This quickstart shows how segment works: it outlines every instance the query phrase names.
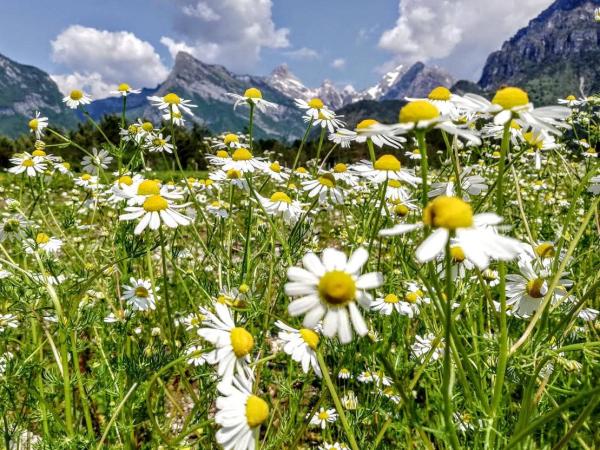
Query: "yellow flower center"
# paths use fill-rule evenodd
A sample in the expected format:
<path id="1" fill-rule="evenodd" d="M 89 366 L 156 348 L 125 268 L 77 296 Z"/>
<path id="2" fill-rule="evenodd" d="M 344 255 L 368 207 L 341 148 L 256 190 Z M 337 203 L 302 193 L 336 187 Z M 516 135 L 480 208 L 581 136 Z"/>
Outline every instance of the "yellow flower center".
<path id="1" fill-rule="evenodd" d="M 451 246 L 450 251 L 450 255 L 453 261 L 457 263 L 462 263 L 466 258 L 464 252 L 460 246 Z"/>
<path id="2" fill-rule="evenodd" d="M 527 294 L 531 297 L 536 298 L 541 298 L 545 295 L 541 292 L 544 284 L 544 280 L 540 278 L 536 278 L 527 282 L 526 289 Z"/>
<path id="3" fill-rule="evenodd" d="M 269 407 L 267 403 L 262 399 L 254 395 L 250 395 L 246 402 L 246 417 L 249 428 L 254 428 L 264 423 L 268 416 L 269 412 Z"/>
<path id="4" fill-rule="evenodd" d="M 318 291 L 322 299 L 329 304 L 335 306 L 342 306 L 355 298 L 356 288 L 353 278 L 347 273 L 343 271 L 335 270 L 324 273 L 320 280 L 318 287 Z"/>
<path id="5" fill-rule="evenodd" d="M 225 145 L 235 142 L 239 142 L 239 137 L 235 134 L 231 133 L 224 135 L 223 141 Z"/>
<path id="6" fill-rule="evenodd" d="M 229 158 L 229 155 L 227 151 L 223 150 L 218 150 L 220 151 L 217 151 L 216 155 L 218 158 L 222 158 L 226 159 Z"/>
<path id="7" fill-rule="evenodd" d="M 431 91 L 428 96 L 428 99 L 432 100 L 443 101 L 449 101 L 452 95 L 450 90 L 445 87 L 441 86 L 438 86 Z"/>
<path id="8" fill-rule="evenodd" d="M 149 296 L 149 292 L 148 291 L 145 287 L 141 286 L 138 286 L 135 290 L 135 296 L 138 297 L 142 298 L 146 298 Z"/>
<path id="9" fill-rule="evenodd" d="M 32 152 L 32 156 L 43 157 L 45 157 L 47 155 L 45 151 L 40 149 L 37 149 Z"/>
<path id="10" fill-rule="evenodd" d="M 356 127 L 357 130 L 363 130 L 368 128 L 379 123 L 379 122 L 373 119 L 364 119 L 357 124 Z"/>
<path id="11" fill-rule="evenodd" d="M 567 102 L 568 101 L 572 101 L 576 100 L 576 97 L 574 95 L 570 95 L 566 97 Z"/>
<path id="12" fill-rule="evenodd" d="M 298 331 L 305 342 L 311 349 L 316 350 L 319 342 L 319 337 L 317 333 L 310 329 L 303 328 Z"/>
<path id="13" fill-rule="evenodd" d="M 270 164 L 270 170 L 277 173 L 281 172 L 281 167 L 279 163 L 278 162 L 274 162 Z"/>
<path id="14" fill-rule="evenodd" d="M 160 192 L 160 187 L 159 183 L 153 180 L 143 180 L 139 185 L 137 191 L 137 195 L 158 195 Z"/>
<path id="15" fill-rule="evenodd" d="M 542 243 L 535 248 L 535 252 L 539 257 L 544 258 L 553 258 L 555 255 L 555 248 L 553 244 L 551 243 Z"/>
<path id="16" fill-rule="evenodd" d="M 273 194 L 269 199 L 273 202 L 284 202 L 290 204 L 291 200 L 289 196 L 283 192 L 278 191 Z"/>
<path id="17" fill-rule="evenodd" d="M 63 162 L 62 165 L 65 169 L 70 170 L 71 166 L 70 163 L 66 162 Z"/>
<path id="18" fill-rule="evenodd" d="M 501 156 L 501 153 L 498 151 L 494 151 L 492 154 L 493 157 L 497 158 Z"/>
<path id="19" fill-rule="evenodd" d="M 419 148 L 415 148 L 412 152 L 412 154 L 416 155 L 420 155 L 420 150 Z"/>
<path id="20" fill-rule="evenodd" d="M 321 420 L 327 420 L 329 418 L 329 414 L 326 410 L 319 412 L 318 417 Z"/>
<path id="21" fill-rule="evenodd" d="M 510 127 L 513 129 L 520 130 L 522 128 L 520 124 L 517 121 L 513 119 L 511 122 Z"/>
<path id="22" fill-rule="evenodd" d="M 399 160 L 393 155 L 389 154 L 385 154 L 378 158 L 375 162 L 373 167 L 377 170 L 384 171 L 399 171 L 401 168 L 401 164 Z"/>
<path id="23" fill-rule="evenodd" d="M 311 100 L 307 102 L 309 107 L 312 108 L 319 110 L 323 108 L 325 106 L 324 105 L 321 99 L 317 98 L 312 98 Z"/>
<path id="24" fill-rule="evenodd" d="M 39 120 L 37 119 L 31 119 L 28 124 L 30 129 L 34 130 L 38 128 L 39 122 Z"/>
<path id="25" fill-rule="evenodd" d="M 128 132 L 131 134 L 137 134 L 139 131 L 139 127 L 137 125 L 133 124 L 128 127 Z"/>
<path id="26" fill-rule="evenodd" d="M 305 169 L 307 168 L 302 167 L 298 167 L 295 171 L 298 173 L 305 174 L 309 172 Z"/>
<path id="27" fill-rule="evenodd" d="M 81 180 L 86 181 L 87 181 L 91 180 L 92 176 L 89 174 L 85 174 L 81 176 Z"/>
<path id="28" fill-rule="evenodd" d="M 389 180 L 388 185 L 390 187 L 395 188 L 399 188 L 403 185 L 402 184 L 399 180 L 397 180 L 391 179 L 393 180 Z"/>
<path id="29" fill-rule="evenodd" d="M 120 186 L 122 184 L 124 185 L 131 186 L 133 183 L 133 181 L 131 177 L 127 175 L 123 175 L 125 176 L 121 176 L 117 181 L 117 182 Z"/>
<path id="30" fill-rule="evenodd" d="M 334 188 L 336 184 L 335 179 L 332 174 L 328 173 L 327 173 L 317 179 L 320 184 L 329 188 Z"/>
<path id="31" fill-rule="evenodd" d="M 409 211 L 409 209 L 406 205 L 402 204 L 398 204 L 394 206 L 394 213 L 399 216 L 403 217 L 407 215 Z"/>
<path id="32" fill-rule="evenodd" d="M 262 94 L 260 90 L 256 88 L 253 88 L 255 87 L 247 89 L 244 93 L 244 97 L 251 99 L 262 99 Z"/>
<path id="33" fill-rule="evenodd" d="M 254 339 L 252 335 L 242 327 L 236 327 L 231 330 L 230 335 L 230 339 L 233 351 L 238 358 L 244 357 L 250 353 L 254 346 Z"/>
<path id="34" fill-rule="evenodd" d="M 80 90 L 72 90 L 70 94 L 70 99 L 74 100 L 75 101 L 81 100 L 83 97 L 83 92 Z"/>
<path id="35" fill-rule="evenodd" d="M 121 83 L 118 87 L 118 91 L 121 92 L 128 92 L 130 90 L 130 86 L 126 83 Z"/>
<path id="36" fill-rule="evenodd" d="M 503 109 L 508 110 L 518 107 L 523 106 L 529 103 L 529 98 L 527 93 L 523 90 L 519 88 L 515 87 L 505 87 L 497 91 L 492 100 L 492 103 L 501 106 Z"/>
<path id="37" fill-rule="evenodd" d="M 523 134 L 523 137 L 528 144 L 532 147 L 540 149 L 543 145 L 543 139 L 541 135 L 542 134 L 536 134 L 532 132 L 528 132 Z"/>
<path id="38" fill-rule="evenodd" d="M 27 167 L 33 167 L 34 165 L 34 163 L 32 159 L 24 159 L 21 164 L 22 166 Z"/>
<path id="39" fill-rule="evenodd" d="M 37 149 L 43 150 L 46 146 L 46 145 L 43 141 L 39 140 L 36 140 L 34 147 Z"/>
<path id="40" fill-rule="evenodd" d="M 445 228 L 449 230 L 454 230 L 458 228 L 467 228 L 473 226 L 473 212 L 471 206 L 460 198 L 444 196 L 440 196 L 429 202 L 423 212 L 423 222 L 428 225 L 438 228 Z"/>
<path id="41" fill-rule="evenodd" d="M 489 269 L 486 269 L 483 273 L 483 277 L 485 280 L 492 281 L 498 278 L 495 272 Z"/>
<path id="42" fill-rule="evenodd" d="M 338 163 L 334 166 L 333 171 L 336 173 L 343 173 L 347 171 L 348 169 L 346 164 L 340 163 Z"/>
<path id="43" fill-rule="evenodd" d="M 399 302 L 399 298 L 394 294 L 388 294 L 383 299 L 385 303 L 391 304 L 395 304 Z"/>
<path id="44" fill-rule="evenodd" d="M 152 195 L 144 201 L 143 205 L 143 209 L 148 212 L 156 212 L 164 210 L 168 208 L 168 203 L 166 199 L 159 195 Z"/>
<path id="45" fill-rule="evenodd" d="M 253 156 L 251 152 L 247 149 L 243 148 L 239 148 L 234 151 L 232 158 L 234 161 L 249 160 L 253 158 Z"/>
<path id="46" fill-rule="evenodd" d="M 39 244 L 45 244 L 49 242 L 50 241 L 50 237 L 45 233 L 38 233 L 36 236 L 36 243 Z"/>
<path id="47" fill-rule="evenodd" d="M 144 131 L 148 132 L 152 132 L 154 128 L 153 124 L 150 122 L 144 122 L 141 127 Z"/>
<path id="48" fill-rule="evenodd" d="M 400 123 L 415 123 L 421 121 L 427 121 L 439 117 L 440 113 L 437 107 L 428 101 L 424 100 L 416 100 L 409 103 L 400 109 L 399 119 Z"/>
<path id="49" fill-rule="evenodd" d="M 418 293 L 419 292 L 407 292 L 405 296 L 405 301 L 406 301 L 413 304 L 418 302 L 416 301 L 418 301 L 420 297 Z"/>
<path id="50" fill-rule="evenodd" d="M 180 104 L 181 100 L 179 96 L 177 94 L 173 93 L 169 93 L 163 97 L 163 101 L 168 104 L 175 105 L 176 105 Z"/>
<path id="51" fill-rule="evenodd" d="M 234 169 L 229 169 L 226 173 L 227 178 L 230 179 L 239 179 L 243 176 L 242 175 L 241 171 Z"/>

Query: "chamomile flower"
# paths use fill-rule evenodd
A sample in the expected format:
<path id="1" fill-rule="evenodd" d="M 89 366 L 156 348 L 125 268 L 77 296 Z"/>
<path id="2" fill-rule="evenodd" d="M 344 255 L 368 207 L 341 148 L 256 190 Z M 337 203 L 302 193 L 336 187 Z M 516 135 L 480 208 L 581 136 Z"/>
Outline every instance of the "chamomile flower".
<path id="1" fill-rule="evenodd" d="M 304 181 L 301 183 L 304 191 L 308 192 L 308 196 L 310 199 L 318 196 L 320 204 L 342 204 L 344 201 L 344 194 L 342 189 L 337 186 L 334 176 L 328 172 L 319 176 L 315 179 Z"/>
<path id="2" fill-rule="evenodd" d="M 321 259 L 311 252 L 307 253 L 302 260 L 304 268 L 292 267 L 288 269 L 288 282 L 285 286 L 285 291 L 288 296 L 299 298 L 291 302 L 287 309 L 291 316 L 305 315 L 303 325 L 307 328 L 315 328 L 323 318 L 323 334 L 328 337 L 338 336 L 342 345 L 352 341 L 352 326 L 360 337 L 368 333 L 368 329 L 356 303 L 368 309 L 372 302 L 372 296 L 365 291 L 381 286 L 383 278 L 381 273 L 373 272 L 361 275 L 361 269 L 368 259 L 368 252 L 363 248 L 357 249 L 348 259 L 345 254 L 332 248 L 324 250 Z"/>
<path id="3" fill-rule="evenodd" d="M 460 105 L 462 101 L 462 97 L 452 93 L 449 89 L 443 86 L 438 86 L 431 90 L 427 96 L 427 98 L 405 98 L 405 100 L 409 102 L 416 101 L 428 101 L 438 108 L 438 109 L 443 116 L 447 116 L 454 120 L 460 119 Z"/>
<path id="4" fill-rule="evenodd" d="M 232 93 L 226 94 L 231 97 L 235 100 L 234 109 L 243 104 L 252 105 L 262 112 L 266 112 L 267 108 L 276 109 L 278 106 L 274 103 L 267 101 L 263 99 L 262 92 L 258 88 L 253 87 L 246 89 L 243 95 Z"/>
<path id="5" fill-rule="evenodd" d="M 10 328 L 14 329 L 19 327 L 19 323 L 17 317 L 13 314 L 0 314 L 0 333 Z"/>
<path id="6" fill-rule="evenodd" d="M 402 300 L 395 294 L 391 293 L 381 297 L 376 297 L 371 306 L 372 310 L 384 315 L 391 315 L 394 310 L 398 313 L 412 318 L 419 313 L 419 309 L 417 303 L 410 303 Z"/>
<path id="7" fill-rule="evenodd" d="M 278 334 L 279 339 L 283 342 L 284 346 L 283 348 L 284 352 L 291 356 L 294 361 L 301 363 L 302 369 L 304 373 L 308 373 L 311 367 L 319 378 L 322 376 L 321 370 L 317 360 L 316 351 L 319 341 L 319 336 L 315 330 L 306 328 L 295 329 L 278 320 L 275 324 L 280 330 Z"/>
<path id="8" fill-rule="evenodd" d="M 469 175 L 472 171 L 472 167 L 466 167 L 459 176 L 460 180 L 460 185 L 463 197 L 464 200 L 468 200 L 470 196 L 476 196 L 488 190 L 488 188 L 486 179 L 478 175 Z M 436 197 L 441 195 L 450 196 L 456 196 L 456 179 L 453 175 L 447 182 L 439 182 L 431 184 L 431 189 L 428 194 L 430 198 Z"/>
<path id="9" fill-rule="evenodd" d="M 411 346 L 411 351 L 414 357 L 422 361 L 430 354 L 430 361 L 436 361 L 442 358 L 444 354 L 444 339 L 437 339 L 437 345 L 434 346 L 436 339 L 433 334 L 428 334 L 424 336 L 416 335 L 415 338 L 415 342 Z"/>
<path id="10" fill-rule="evenodd" d="M 341 368 L 338 373 L 338 378 L 341 379 L 348 379 L 352 377 L 352 375 L 349 370 L 350 369 L 345 368 Z"/>
<path id="11" fill-rule="evenodd" d="M 262 158 L 254 157 L 252 153 L 246 148 L 237 148 L 233 153 L 230 159 L 226 160 L 222 165 L 222 169 L 225 171 L 232 169 L 240 171 L 244 173 L 251 173 L 257 170 L 263 170 L 265 163 Z"/>
<path id="12" fill-rule="evenodd" d="M 216 314 L 202 307 L 200 311 L 206 318 L 203 323 L 203 327 L 198 329 L 197 334 L 215 346 L 215 349 L 205 355 L 206 361 L 212 365 L 218 365 L 217 373 L 221 379 L 220 386 L 230 386 L 234 380 L 234 374 L 244 379 L 248 379 L 251 375 L 250 369 L 248 365 L 250 361 L 250 353 L 253 349 L 255 344 L 254 337 L 244 328 L 236 325 L 227 306 L 218 302 L 214 302 L 213 307 Z"/>
<path id="13" fill-rule="evenodd" d="M 245 178 L 243 172 L 240 170 L 234 169 L 230 169 L 226 171 L 220 169 L 211 173 L 209 176 L 211 180 L 220 184 L 223 183 L 230 183 L 237 188 L 245 190 L 249 190 L 249 186 L 248 182 Z"/>
<path id="14" fill-rule="evenodd" d="M 63 101 L 69 108 L 73 109 L 77 109 L 81 105 L 85 105 L 91 103 L 92 100 L 91 97 L 81 90 L 72 90 L 69 95 L 64 97 Z"/>
<path id="15" fill-rule="evenodd" d="M 312 122 L 314 127 L 319 127 L 319 126 L 323 129 L 327 129 L 329 133 L 334 133 L 336 130 L 345 126 L 345 124 L 340 118 L 344 116 L 335 115 L 331 116 L 322 112 L 320 112 L 317 118 L 313 120 L 312 116 L 305 115 L 302 119 L 306 122 Z"/>
<path id="16" fill-rule="evenodd" d="M 399 160 L 394 155 L 388 154 L 384 154 L 377 159 L 374 164 L 366 160 L 363 160 L 351 168 L 359 175 L 364 177 L 373 183 L 380 184 L 389 180 L 396 180 L 408 183 L 414 186 L 421 182 L 420 178 L 414 176 L 414 171 L 407 169 L 403 169 Z"/>
<path id="17" fill-rule="evenodd" d="M 55 254 L 59 252 L 63 244 L 63 241 L 57 238 L 52 237 L 47 234 L 43 232 L 38 232 L 34 239 L 29 239 L 25 241 L 25 249 L 27 253 L 32 253 L 36 250 L 40 250 L 48 254 Z"/>
<path id="18" fill-rule="evenodd" d="M 228 133 L 222 136 L 222 140 L 217 141 L 210 147 L 217 149 L 227 149 L 234 150 L 241 147 L 248 147 L 244 143 L 240 138 L 240 135 L 232 133 Z"/>
<path id="19" fill-rule="evenodd" d="M 132 276 L 130 279 L 130 284 L 123 286 L 123 293 L 121 298 L 126 301 L 131 309 L 135 311 L 141 311 L 156 310 L 156 298 L 150 280 L 136 279 Z M 159 290 L 157 286 L 155 290 Z"/>
<path id="20" fill-rule="evenodd" d="M 382 124 L 373 119 L 364 119 L 356 125 L 355 130 L 350 130 L 342 128 L 330 134 L 328 139 L 344 148 L 348 148 L 353 141 L 360 143 L 365 143 L 368 139 L 375 145 L 381 148 L 386 145 L 395 148 L 400 148 L 406 139 L 395 134 L 395 128 L 391 126 Z"/>
<path id="21" fill-rule="evenodd" d="M 192 108 L 196 107 L 198 105 L 191 104 L 191 101 L 180 98 L 176 93 L 168 93 L 162 97 L 152 96 L 146 98 L 162 111 L 170 118 L 171 113 L 180 115 L 183 113 L 193 116 Z"/>
<path id="22" fill-rule="evenodd" d="M 311 120 L 317 120 L 321 115 L 325 118 L 331 118 L 335 116 L 335 113 L 325 106 L 322 100 L 318 98 L 313 98 L 307 101 L 303 99 L 295 99 L 296 106 L 304 111 L 305 116 Z"/>
<path id="23" fill-rule="evenodd" d="M 186 350 L 186 354 L 190 356 L 187 360 L 188 364 L 195 366 L 200 366 L 205 364 L 206 360 L 203 354 L 201 353 L 203 350 L 201 346 L 193 345 Z"/>
<path id="24" fill-rule="evenodd" d="M 225 219 L 229 217 L 229 206 L 226 202 L 219 200 L 215 200 L 206 206 L 207 212 L 216 217 L 220 218 Z"/>
<path id="25" fill-rule="evenodd" d="M 26 219 L 22 214 L 18 213 L 5 218 L 0 225 L 0 242 L 16 240 L 20 240 L 25 234 L 25 230 L 30 224 L 29 220 Z"/>
<path id="26" fill-rule="evenodd" d="M 310 425 L 317 426 L 324 430 L 328 425 L 333 423 L 337 420 L 338 416 L 334 408 L 327 409 L 321 406 L 319 410 L 310 418 Z"/>
<path id="27" fill-rule="evenodd" d="M 10 161 L 14 166 L 8 169 L 8 173 L 19 174 L 25 173 L 24 174 L 30 177 L 35 177 L 44 173 L 47 168 L 47 165 L 43 158 L 38 156 L 34 156 L 26 152 L 21 154 L 13 156 Z"/>
<path id="28" fill-rule="evenodd" d="M 89 174 L 90 173 L 86 173 L 74 179 L 74 184 L 88 190 L 96 190 L 100 188 L 100 184 L 97 176 Z"/>
<path id="29" fill-rule="evenodd" d="M 357 185 L 359 180 L 357 176 L 350 170 L 347 164 L 342 163 L 338 163 L 334 165 L 331 171 L 331 174 L 337 182 L 341 181 L 349 186 L 353 187 Z"/>
<path id="30" fill-rule="evenodd" d="M 28 122 L 28 126 L 31 132 L 35 134 L 37 140 L 42 138 L 44 130 L 48 125 L 48 117 L 42 117 L 39 111 L 36 111 L 35 116 Z"/>
<path id="31" fill-rule="evenodd" d="M 108 169 L 108 165 L 113 161 L 113 157 L 109 155 L 108 151 L 103 149 L 99 151 L 96 147 L 92 149 L 92 154 L 84 156 L 81 163 L 84 171 L 89 173 L 93 175 L 97 175 L 100 168 L 105 170 Z"/>
<path id="32" fill-rule="evenodd" d="M 435 229 L 416 250 L 417 260 L 422 263 L 430 261 L 443 252 L 451 234 L 456 236 L 456 245 L 460 246 L 466 257 L 481 270 L 485 269 L 490 264 L 490 259 L 509 260 L 517 256 L 520 252 L 522 244 L 514 239 L 499 235 L 493 227 L 502 222 L 502 218 L 493 213 L 487 213 L 474 215 L 470 205 L 457 197 L 440 196 L 430 202 L 423 212 L 423 222 L 415 224 L 399 224 L 392 228 L 380 231 L 380 236 L 392 236 L 406 233 L 429 225 Z"/>
<path id="33" fill-rule="evenodd" d="M 564 98 L 558 99 L 557 102 L 558 104 L 565 105 L 571 108 L 577 107 L 581 105 L 586 103 L 586 99 L 585 98 L 581 99 L 579 99 L 575 96 L 571 94 Z"/>
<path id="34" fill-rule="evenodd" d="M 110 91 L 110 94 L 125 97 L 130 94 L 137 94 L 141 93 L 141 89 L 135 89 L 131 88 L 129 84 L 125 83 L 120 83 L 116 89 L 117 90 Z"/>
<path id="35" fill-rule="evenodd" d="M 152 230 L 157 230 L 163 224 L 170 228 L 175 228 L 179 226 L 185 226 L 191 224 L 191 219 L 176 211 L 188 205 L 176 205 L 169 199 L 160 194 L 154 194 L 147 197 L 144 201 L 141 206 L 127 206 L 125 209 L 126 213 L 119 216 L 121 221 L 127 221 L 140 219 L 134 230 L 135 235 L 140 234 L 148 227 Z"/>
<path id="36" fill-rule="evenodd" d="M 150 152 L 154 152 L 163 153 L 161 152 L 169 153 L 173 153 L 174 146 L 170 142 L 172 137 L 170 136 L 163 137 L 163 133 L 159 133 L 153 136 L 149 136 L 146 142 L 147 147 Z"/>
<path id="37" fill-rule="evenodd" d="M 287 173 L 286 169 L 281 166 L 277 161 L 267 164 L 266 162 L 263 166 L 263 172 L 269 176 L 273 181 L 280 183 L 286 182 L 290 177 L 289 173 Z"/>
<path id="38" fill-rule="evenodd" d="M 215 422 L 222 427 L 216 432 L 216 441 L 226 450 L 254 450 L 257 439 L 260 432 L 260 427 L 267 419 L 269 415 L 269 407 L 266 401 L 256 395 L 252 394 L 250 380 L 236 377 L 231 384 L 218 386 L 219 391 L 222 395 L 217 398 L 216 403 L 217 411 L 215 415 Z"/>
<path id="39" fill-rule="evenodd" d="M 558 145 L 555 141 L 555 137 L 542 130 L 543 131 L 530 131 L 523 134 L 523 139 L 533 152 L 535 163 L 535 169 L 540 171 L 542 164 L 541 152 L 558 148 Z"/>
<path id="40" fill-rule="evenodd" d="M 270 198 L 265 198 L 261 196 L 257 196 L 266 213 L 270 215 L 282 217 L 285 222 L 289 224 L 293 224 L 297 222 L 302 213 L 302 203 L 296 200 L 292 200 L 285 192 L 278 191 L 273 193 Z"/>

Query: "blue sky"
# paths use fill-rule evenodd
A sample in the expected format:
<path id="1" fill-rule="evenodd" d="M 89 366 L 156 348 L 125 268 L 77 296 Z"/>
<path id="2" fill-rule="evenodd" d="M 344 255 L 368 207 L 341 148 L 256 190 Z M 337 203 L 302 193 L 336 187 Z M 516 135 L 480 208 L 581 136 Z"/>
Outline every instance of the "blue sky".
<path id="1" fill-rule="evenodd" d="M 119 80 L 149 86 L 163 80 L 172 64 L 172 56 L 182 48 L 205 62 L 222 64 L 238 73 L 267 74 L 276 66 L 284 62 L 307 85 L 316 86 L 326 77 L 341 85 L 350 84 L 360 89 L 376 83 L 382 73 L 400 63 L 408 64 L 420 60 L 446 68 L 456 78 L 477 79 L 487 55 L 550 4 L 551 0 L 377 0 L 369 2 L 353 0 L 127 0 L 31 0 L 3 2 L 0 20 L 0 53 L 20 62 L 38 66 L 51 74 L 64 91 L 76 84 L 88 84 L 93 91 L 103 92 Z"/>

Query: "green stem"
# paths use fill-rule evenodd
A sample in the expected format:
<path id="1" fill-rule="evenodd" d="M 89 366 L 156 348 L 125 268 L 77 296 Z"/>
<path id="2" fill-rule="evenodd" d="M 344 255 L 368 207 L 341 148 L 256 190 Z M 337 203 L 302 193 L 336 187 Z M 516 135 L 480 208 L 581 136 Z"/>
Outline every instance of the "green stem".
<path id="1" fill-rule="evenodd" d="M 421 156 L 421 166 L 422 188 L 422 204 L 423 208 L 427 206 L 428 200 L 428 159 L 426 142 L 425 137 L 425 131 L 421 130 L 416 131 L 416 136 L 418 143 L 419 149 Z"/>
<path id="2" fill-rule="evenodd" d="M 372 164 L 375 164 L 376 160 L 376 156 L 373 143 L 371 138 L 369 136 L 367 139 L 367 144 L 369 152 L 370 158 Z"/>
<path id="3" fill-rule="evenodd" d="M 320 157 L 321 152 L 325 134 L 326 130 L 326 128 L 322 128 L 320 135 L 318 146 L 317 148 L 316 159 L 315 169 L 316 173 L 318 173 L 318 169 Z"/>
<path id="4" fill-rule="evenodd" d="M 249 102 L 250 109 L 249 116 L 249 144 L 250 150 L 252 153 L 253 149 L 253 130 L 254 114 L 255 106 L 253 102 Z"/>
<path id="5" fill-rule="evenodd" d="M 164 296 L 166 308 L 168 325 L 169 335 L 171 341 L 172 347 L 173 352 L 176 347 L 175 342 L 175 338 L 173 328 L 173 324 L 171 308 L 169 296 L 167 270 L 165 242 L 162 226 L 159 229 L 159 235 L 161 251 L 162 268 Z"/>
<path id="6" fill-rule="evenodd" d="M 329 374 L 329 369 L 320 350 L 317 350 L 316 353 L 318 362 L 322 372 L 323 378 L 327 386 L 337 411 L 339 415 L 342 426 L 350 443 L 352 450 L 360 450 L 355 439 L 354 434 L 347 420 L 343 407 L 337 394 L 337 392 Z"/>
<path id="7" fill-rule="evenodd" d="M 300 145 L 297 152 L 292 168 L 292 174 L 293 174 L 297 166 L 299 159 L 301 153 L 313 124 L 313 120 L 311 119 L 308 123 L 308 125 L 306 129 Z"/>

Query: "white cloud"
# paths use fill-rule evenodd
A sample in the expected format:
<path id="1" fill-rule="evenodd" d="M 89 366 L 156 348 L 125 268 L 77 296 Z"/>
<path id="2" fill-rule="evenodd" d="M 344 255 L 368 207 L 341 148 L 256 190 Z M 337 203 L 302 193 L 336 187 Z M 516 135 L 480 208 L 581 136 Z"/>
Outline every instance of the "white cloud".
<path id="1" fill-rule="evenodd" d="M 332 61 L 331 66 L 332 67 L 336 69 L 342 69 L 344 68 L 346 64 L 346 60 L 343 58 L 337 58 Z"/>
<path id="2" fill-rule="evenodd" d="M 285 55 L 293 59 L 302 60 L 311 60 L 320 58 L 320 54 L 315 50 L 307 47 L 303 47 L 298 49 L 284 52 L 284 56 Z"/>
<path id="3" fill-rule="evenodd" d="M 51 42 L 53 60 L 64 67 L 68 73 L 53 76 L 62 92 L 67 92 L 78 83 L 85 85 L 95 98 L 109 96 L 108 92 L 120 83 L 125 82 L 134 87 L 151 87 L 163 81 L 168 74 L 168 69 L 164 66 L 154 48 L 151 44 L 136 37 L 133 33 L 122 31 L 113 32 L 77 25 L 72 25 L 62 32 Z"/>
<path id="4" fill-rule="evenodd" d="M 399 0 L 399 17 L 394 27 L 383 32 L 379 41 L 379 47 L 394 53 L 396 60 L 412 61 L 451 58 L 456 59 L 462 57 L 465 63 L 482 65 L 487 54 L 500 47 L 501 43 L 513 35 L 517 30 L 525 25 L 554 0 Z"/>
<path id="5" fill-rule="evenodd" d="M 180 8 L 175 20 L 174 26 L 178 37 L 164 36 L 160 39 L 173 56 L 180 50 L 186 51 L 204 62 L 222 64 L 234 70 L 251 70 L 259 60 L 262 48 L 287 48 L 290 44 L 288 40 L 289 29 L 277 28 L 272 19 L 272 0 L 173 0 Z"/>

